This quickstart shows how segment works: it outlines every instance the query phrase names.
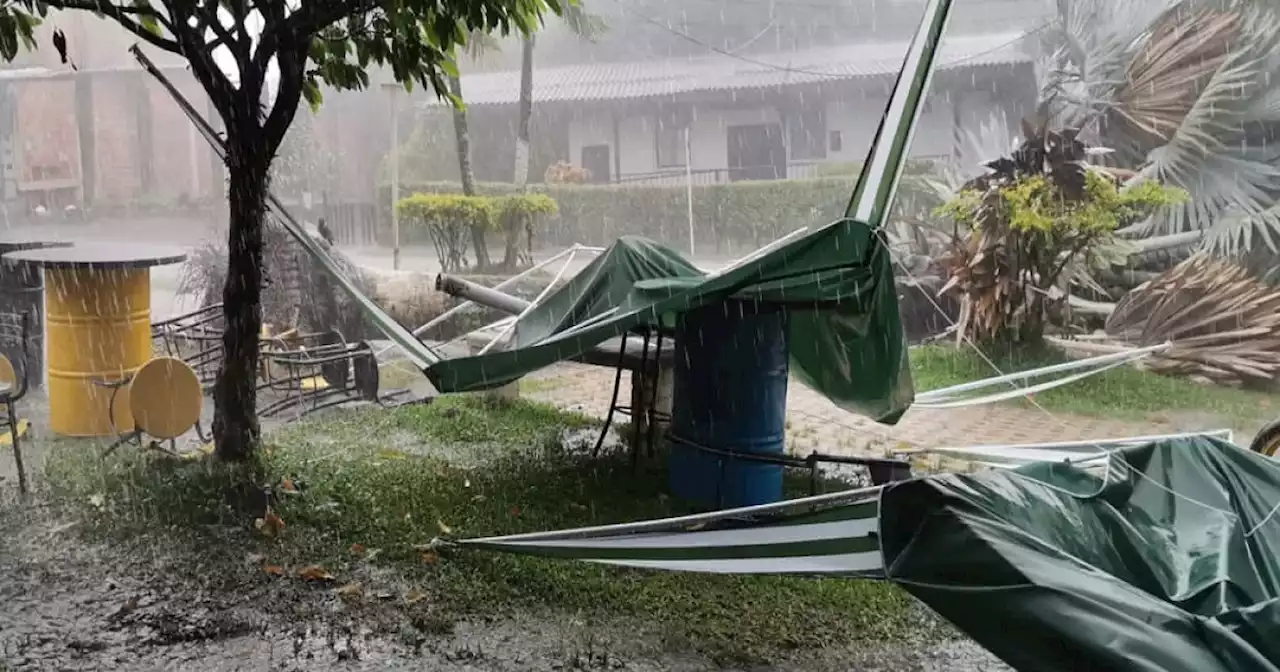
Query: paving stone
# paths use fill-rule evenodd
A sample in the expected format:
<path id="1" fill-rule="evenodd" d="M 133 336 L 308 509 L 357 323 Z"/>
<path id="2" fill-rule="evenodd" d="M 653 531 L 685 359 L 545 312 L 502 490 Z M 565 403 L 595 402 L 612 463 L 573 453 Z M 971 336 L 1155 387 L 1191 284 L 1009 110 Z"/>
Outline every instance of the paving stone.
<path id="1" fill-rule="evenodd" d="M 1079 416 L 1005 404 L 949 409 L 912 408 L 892 427 L 841 409 L 816 392 L 793 380 L 789 386 L 787 432 L 790 452 L 803 454 L 815 451 L 851 455 L 883 455 L 894 450 L 987 444 L 1007 444 L 1098 439 L 1180 431 L 1164 420 L 1138 422 Z M 530 376 L 522 382 L 521 396 L 601 418 L 607 413 L 615 375 L 612 369 L 575 363 L 561 363 Z M 622 376 L 618 399 L 630 399 L 629 375 Z"/>

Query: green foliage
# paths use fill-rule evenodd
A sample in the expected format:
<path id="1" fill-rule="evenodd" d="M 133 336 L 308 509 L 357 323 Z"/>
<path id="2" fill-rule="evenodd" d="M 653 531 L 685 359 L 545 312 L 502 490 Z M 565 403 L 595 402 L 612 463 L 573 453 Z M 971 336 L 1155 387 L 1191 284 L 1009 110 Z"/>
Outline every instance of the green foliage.
<path id="1" fill-rule="evenodd" d="M 1085 175 L 1086 195 L 1082 200 L 1067 200 L 1052 182 L 1043 175 L 1032 175 L 1001 189 L 1007 225 L 1013 230 L 1029 234 L 1050 234 L 1058 236 L 1079 236 L 1111 233 L 1147 217 L 1154 209 L 1183 202 L 1188 197 L 1184 190 L 1165 186 L 1153 181 L 1143 181 L 1124 189 L 1113 179 L 1097 171 L 1087 171 Z M 937 215 L 948 217 L 969 228 L 980 229 L 979 213 L 982 206 L 982 194 L 974 189 L 965 189 L 935 211 Z"/>
<path id="2" fill-rule="evenodd" d="M 502 267 L 506 270 L 512 270 L 524 266 L 531 266 L 533 262 L 532 253 L 535 224 L 540 220 L 558 214 L 558 207 L 555 200 L 544 194 L 521 193 L 516 195 L 495 197 L 499 223 L 504 235 L 505 247 Z M 525 246 L 521 250 L 520 241 L 521 233 L 525 234 Z"/>
<path id="3" fill-rule="evenodd" d="M 493 228 L 498 217 L 493 198 L 452 194 L 416 194 L 398 202 L 396 206 L 400 217 L 411 229 L 424 233 L 434 246 L 444 272 L 458 272 L 467 266 L 466 255 L 472 230 L 486 231 Z"/>
<path id="4" fill-rule="evenodd" d="M 536 193 L 495 196 L 469 196 L 447 193 L 417 193 L 398 202 L 397 210 L 402 222 L 408 225 L 407 239 L 428 238 L 435 247 L 445 272 L 455 272 L 467 267 L 467 247 L 472 241 L 467 237 L 471 231 L 503 232 L 506 243 L 506 256 L 502 265 L 509 269 L 524 263 L 531 263 L 532 238 L 536 223 L 559 212 L 556 201 L 545 194 Z M 519 239 L 522 232 L 528 237 L 524 253 L 519 250 Z"/>
<path id="5" fill-rule="evenodd" d="M 554 215 L 558 213 L 558 207 L 555 200 L 544 194 L 533 193 L 494 198 L 500 218 L 531 218 L 541 215 Z"/>
<path id="6" fill-rule="evenodd" d="M 977 341 L 1005 341 L 1034 344 L 1041 341 L 1051 306 L 1069 292 L 1074 283 L 1089 283 L 1089 264 L 1104 259 L 1102 252 L 1114 245 L 1116 230 L 1144 219 L 1159 208 L 1185 200 L 1185 192 L 1145 180 L 1124 189 L 1116 177 L 1084 162 L 1088 152 L 1073 130 L 1055 131 L 1025 127 L 1026 139 L 1012 156 L 992 162 L 995 171 L 970 181 L 955 198 L 936 210 L 936 214 L 950 218 L 964 231 L 945 260 L 952 276 L 943 291 L 957 290 L 966 304 L 965 334 Z"/>
<path id="7" fill-rule="evenodd" d="M 732 251 L 741 248 L 757 248 L 802 227 L 817 227 L 842 217 L 851 189 L 850 179 L 824 178 L 801 180 L 749 181 L 693 186 L 693 212 L 695 240 L 698 250 Z M 688 244 L 688 194 L 685 186 L 539 184 L 528 186 L 529 193 L 549 196 L 558 206 L 558 216 L 545 222 L 538 234 L 543 244 L 559 247 L 575 244 L 608 245 L 622 235 L 642 235 L 679 247 Z M 905 180 L 895 205 L 895 217 L 917 209 L 917 199 L 935 199 L 935 195 Z M 402 191 L 448 193 L 460 190 L 455 183 L 432 182 L 402 186 Z M 513 185 L 494 183 L 477 185 L 481 193 L 498 196 L 517 192 Z"/>

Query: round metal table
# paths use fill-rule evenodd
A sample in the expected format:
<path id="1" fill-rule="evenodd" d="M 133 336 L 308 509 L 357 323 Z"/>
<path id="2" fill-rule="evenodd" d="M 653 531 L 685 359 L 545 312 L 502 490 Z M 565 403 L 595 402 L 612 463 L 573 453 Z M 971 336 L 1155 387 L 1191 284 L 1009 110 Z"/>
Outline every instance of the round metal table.
<path id="1" fill-rule="evenodd" d="M 29 372 L 28 379 L 31 386 L 38 387 L 42 384 L 44 372 L 44 308 L 42 275 L 39 268 L 6 259 L 5 254 L 18 251 L 71 246 L 70 242 L 23 240 L 7 240 L 0 240 L 0 313 L 29 314 L 31 331 L 26 348 L 25 362 L 19 362 L 23 351 L 22 344 L 5 339 L 0 340 L 0 354 L 16 364 L 25 364 L 25 371 Z"/>
<path id="2" fill-rule="evenodd" d="M 137 244 L 92 243 L 69 247 L 37 249 L 8 253 L 4 258 L 44 268 L 46 289 L 45 296 L 48 354 L 48 392 L 51 430 L 60 435 L 78 437 L 101 437 L 132 429 L 132 414 L 126 395 L 116 397 L 114 425 L 109 410 L 112 390 L 103 385 L 127 380 L 152 357 L 150 268 L 184 262 L 188 255 L 177 247 Z"/>

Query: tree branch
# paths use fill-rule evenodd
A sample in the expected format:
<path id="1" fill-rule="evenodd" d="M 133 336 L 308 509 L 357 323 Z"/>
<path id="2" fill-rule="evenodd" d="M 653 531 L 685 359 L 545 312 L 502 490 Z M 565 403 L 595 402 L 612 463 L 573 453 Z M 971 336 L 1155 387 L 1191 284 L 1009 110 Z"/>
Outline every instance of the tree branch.
<path id="1" fill-rule="evenodd" d="M 183 55 L 183 48 L 176 39 L 168 39 L 149 30 L 131 17 L 138 16 L 145 16 L 161 21 L 162 17 L 151 8 L 147 7 L 122 6 L 107 2 L 97 2 L 93 0 L 48 0 L 45 4 L 52 8 L 59 9 L 88 11 L 102 14 L 114 20 L 131 33 L 156 47 L 175 54 Z"/>
<path id="2" fill-rule="evenodd" d="M 283 140 L 301 102 L 307 46 L 300 45 L 290 49 L 283 49 L 278 52 L 277 59 L 280 73 L 278 90 L 270 113 L 263 126 L 263 135 L 268 143 L 269 155 L 274 155 Z"/>
<path id="3" fill-rule="evenodd" d="M 177 41 L 183 48 L 181 52 L 187 59 L 195 76 L 210 97 L 211 101 L 224 121 L 229 123 L 232 118 L 236 92 L 227 77 L 212 59 L 212 52 L 204 49 L 207 43 L 204 31 L 192 25 L 192 19 L 201 18 L 192 15 L 171 17 Z"/>

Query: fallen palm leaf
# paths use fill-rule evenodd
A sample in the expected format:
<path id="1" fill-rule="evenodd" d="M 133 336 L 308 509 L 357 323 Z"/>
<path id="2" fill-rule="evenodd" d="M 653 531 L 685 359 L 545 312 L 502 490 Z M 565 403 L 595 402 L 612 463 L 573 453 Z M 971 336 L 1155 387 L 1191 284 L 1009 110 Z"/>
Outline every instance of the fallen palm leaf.
<path id="1" fill-rule="evenodd" d="M 1106 334 L 1113 340 L 1137 347 L 1171 342 L 1173 347 L 1152 357 L 1146 364 L 1149 369 L 1162 374 L 1201 377 L 1222 384 L 1238 385 L 1246 381 L 1268 382 L 1275 379 L 1280 371 L 1280 292 L 1253 277 L 1242 267 L 1198 253 L 1149 282 L 1134 289 L 1118 303 L 1105 325 Z"/>
<path id="2" fill-rule="evenodd" d="M 264 516 L 255 520 L 255 527 L 260 533 L 269 538 L 275 538 L 282 532 L 285 526 L 284 522 L 279 516 L 269 509 L 268 509 Z"/>

